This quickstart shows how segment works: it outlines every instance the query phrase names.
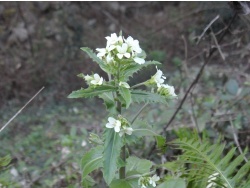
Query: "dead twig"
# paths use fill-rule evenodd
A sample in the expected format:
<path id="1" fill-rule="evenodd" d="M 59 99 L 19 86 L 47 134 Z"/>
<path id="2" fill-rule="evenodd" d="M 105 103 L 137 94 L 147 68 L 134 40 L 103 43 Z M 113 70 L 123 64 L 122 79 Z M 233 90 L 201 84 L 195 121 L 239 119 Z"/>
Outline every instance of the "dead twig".
<path id="1" fill-rule="evenodd" d="M 202 33 L 198 38 L 196 45 L 198 45 L 200 41 L 203 37 L 206 32 L 211 26 L 220 16 L 218 14 L 205 28 Z"/>
<path id="2" fill-rule="evenodd" d="M 0 134 L 14 119 L 15 119 L 17 115 L 19 115 L 26 106 L 40 93 L 45 87 L 42 87 L 28 102 L 12 117 L 0 130 Z"/>
<path id="3" fill-rule="evenodd" d="M 230 118 L 230 123 L 233 135 L 234 141 L 239 151 L 244 157 L 245 162 L 248 162 L 248 160 L 244 154 L 240 145 L 238 141 L 238 137 L 234 128 L 234 126 L 232 121 Z"/>

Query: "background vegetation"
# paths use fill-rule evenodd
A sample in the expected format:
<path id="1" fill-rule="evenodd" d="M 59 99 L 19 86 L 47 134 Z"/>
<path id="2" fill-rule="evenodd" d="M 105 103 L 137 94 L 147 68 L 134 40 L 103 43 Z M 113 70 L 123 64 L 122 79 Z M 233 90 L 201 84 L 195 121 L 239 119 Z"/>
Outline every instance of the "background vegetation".
<path id="1" fill-rule="evenodd" d="M 102 119 L 106 116 L 104 107 L 99 100 L 91 99 L 67 100 L 67 95 L 73 91 L 85 86 L 84 82 L 75 75 L 82 73 L 96 72 L 103 76 L 101 71 L 79 48 L 87 45 L 89 48 L 103 47 L 105 43 L 105 35 L 122 30 L 124 35 L 130 35 L 139 40 L 142 48 L 149 53 L 147 58 L 160 61 L 163 65 L 161 68 L 167 77 L 169 84 L 175 86 L 179 99 L 170 103 L 168 107 L 159 105 L 151 105 L 142 113 L 142 118 L 150 122 L 155 122 L 153 128 L 160 133 L 162 129 L 169 121 L 177 106 L 191 83 L 200 69 L 204 60 L 204 53 L 211 48 L 217 47 L 210 30 L 205 33 L 198 44 L 199 37 L 208 24 L 219 14 L 219 18 L 211 25 L 214 34 L 217 38 L 228 24 L 234 14 L 226 2 L 221 3 L 197 2 L 47 2 L 0 2 L 0 9 L 0 120 L 1 128 L 42 86 L 46 86 L 42 93 L 0 134 L 0 157 L 11 155 L 11 163 L 0 173 L 0 181 L 11 183 L 11 187 L 80 187 L 81 176 L 80 171 L 80 160 L 82 156 L 90 147 L 88 136 L 90 132 L 98 134 L 104 125 Z M 226 143 L 226 151 L 237 144 L 243 149 L 250 146 L 249 107 L 249 86 L 250 82 L 249 71 L 249 43 L 248 16 L 237 16 L 220 46 L 221 53 L 216 52 L 210 62 L 206 67 L 200 80 L 189 96 L 167 131 L 167 141 L 171 141 L 182 134 L 192 134 L 183 128 L 194 129 L 210 138 L 211 142 L 222 135 L 222 142 Z M 171 160 L 174 153 L 178 152 L 168 147 L 163 156 L 159 151 L 155 152 L 153 139 L 146 138 L 132 148 L 131 152 L 136 155 L 151 159 L 158 163 Z M 155 72 L 155 68 L 144 71 L 133 79 L 144 80 Z M 94 176 L 101 183 L 95 187 L 105 187 L 100 175 L 96 172 Z M 141 106 L 134 106 L 135 112 Z"/>

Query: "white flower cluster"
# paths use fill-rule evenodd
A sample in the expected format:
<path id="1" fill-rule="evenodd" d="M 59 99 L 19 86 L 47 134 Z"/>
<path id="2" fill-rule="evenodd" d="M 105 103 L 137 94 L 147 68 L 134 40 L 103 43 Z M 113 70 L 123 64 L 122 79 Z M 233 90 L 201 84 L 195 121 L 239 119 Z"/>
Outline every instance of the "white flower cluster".
<path id="1" fill-rule="evenodd" d="M 175 93 L 175 91 L 174 87 L 167 84 L 164 84 L 164 82 L 166 78 L 163 74 L 163 72 L 156 67 L 157 71 L 155 75 L 151 77 L 151 79 L 146 82 L 146 86 L 147 84 L 150 85 L 155 85 L 156 83 L 157 87 L 157 91 L 159 94 L 163 96 L 176 98 L 178 96 Z"/>
<path id="2" fill-rule="evenodd" d="M 128 126 L 128 123 L 124 123 L 124 121 L 115 119 L 116 118 L 110 117 L 108 119 L 109 122 L 106 125 L 107 128 L 114 128 L 114 131 L 120 134 L 118 135 L 121 137 L 125 134 L 131 135 L 133 131 L 133 129 L 132 128 Z"/>
<path id="3" fill-rule="evenodd" d="M 94 75 L 90 76 L 88 75 L 84 76 L 84 78 L 89 85 L 102 85 L 104 80 L 102 77 L 100 77 L 96 72 Z"/>
<path id="4" fill-rule="evenodd" d="M 143 176 L 139 178 L 138 183 L 139 186 L 141 186 L 141 188 L 147 188 L 147 186 L 152 185 L 154 187 L 156 187 L 156 182 L 160 180 L 159 176 L 155 175 L 152 177 L 143 177 Z"/>
<path id="5" fill-rule="evenodd" d="M 134 62 L 140 64 L 144 64 L 145 62 L 145 60 L 143 58 L 139 57 L 139 55 L 142 51 L 142 50 L 139 45 L 139 41 L 138 40 L 134 40 L 130 35 L 126 40 L 125 38 L 121 36 L 117 36 L 116 32 L 110 35 L 112 36 L 110 36 L 104 37 L 107 39 L 107 43 L 106 48 L 97 48 L 96 50 L 98 51 L 97 56 L 98 57 L 108 64 L 114 62 L 117 58 L 120 59 L 126 58 L 127 59 L 133 59 Z"/>

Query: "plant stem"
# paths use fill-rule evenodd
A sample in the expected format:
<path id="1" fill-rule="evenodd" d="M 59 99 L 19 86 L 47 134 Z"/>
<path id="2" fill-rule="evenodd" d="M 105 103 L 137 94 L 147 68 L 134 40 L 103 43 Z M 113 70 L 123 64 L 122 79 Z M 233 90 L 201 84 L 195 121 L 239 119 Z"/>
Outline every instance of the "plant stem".
<path id="1" fill-rule="evenodd" d="M 144 82 L 137 84 L 131 87 L 131 89 L 133 89 L 140 86 L 145 85 L 145 82 Z"/>
<path id="2" fill-rule="evenodd" d="M 148 104 L 149 103 L 145 103 L 143 107 L 139 110 L 131 122 L 132 125 L 134 122 L 143 110 Z"/>
<path id="3" fill-rule="evenodd" d="M 125 173 L 126 171 L 126 170 L 124 165 L 123 167 L 121 167 L 119 171 L 119 175 L 120 179 L 125 179 L 126 177 Z M 126 162 L 126 145 L 124 145 L 121 149 L 121 157 L 124 162 Z"/>

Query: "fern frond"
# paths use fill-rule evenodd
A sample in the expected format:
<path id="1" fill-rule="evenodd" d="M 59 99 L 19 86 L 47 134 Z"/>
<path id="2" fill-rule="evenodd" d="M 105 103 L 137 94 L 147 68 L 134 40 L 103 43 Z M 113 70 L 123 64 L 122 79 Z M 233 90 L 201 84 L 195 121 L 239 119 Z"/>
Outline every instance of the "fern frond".
<path id="1" fill-rule="evenodd" d="M 250 162 L 248 162 L 243 165 L 242 164 L 245 155 L 241 154 L 234 159 L 233 160 L 236 148 L 232 148 L 224 157 L 223 152 L 225 145 L 223 144 L 213 144 L 213 145 L 206 141 L 202 143 L 197 139 L 188 139 L 178 139 L 172 142 L 176 147 L 184 152 L 180 157 L 179 161 L 183 163 L 190 164 L 191 169 L 186 171 L 192 180 L 203 181 L 208 181 L 208 177 L 215 173 L 219 174 L 216 180 L 212 181 L 221 187 L 235 188 L 235 187 L 239 188 L 243 188 L 250 187 L 250 180 L 246 177 L 250 172 Z M 248 186 L 245 185 L 248 184 Z"/>

